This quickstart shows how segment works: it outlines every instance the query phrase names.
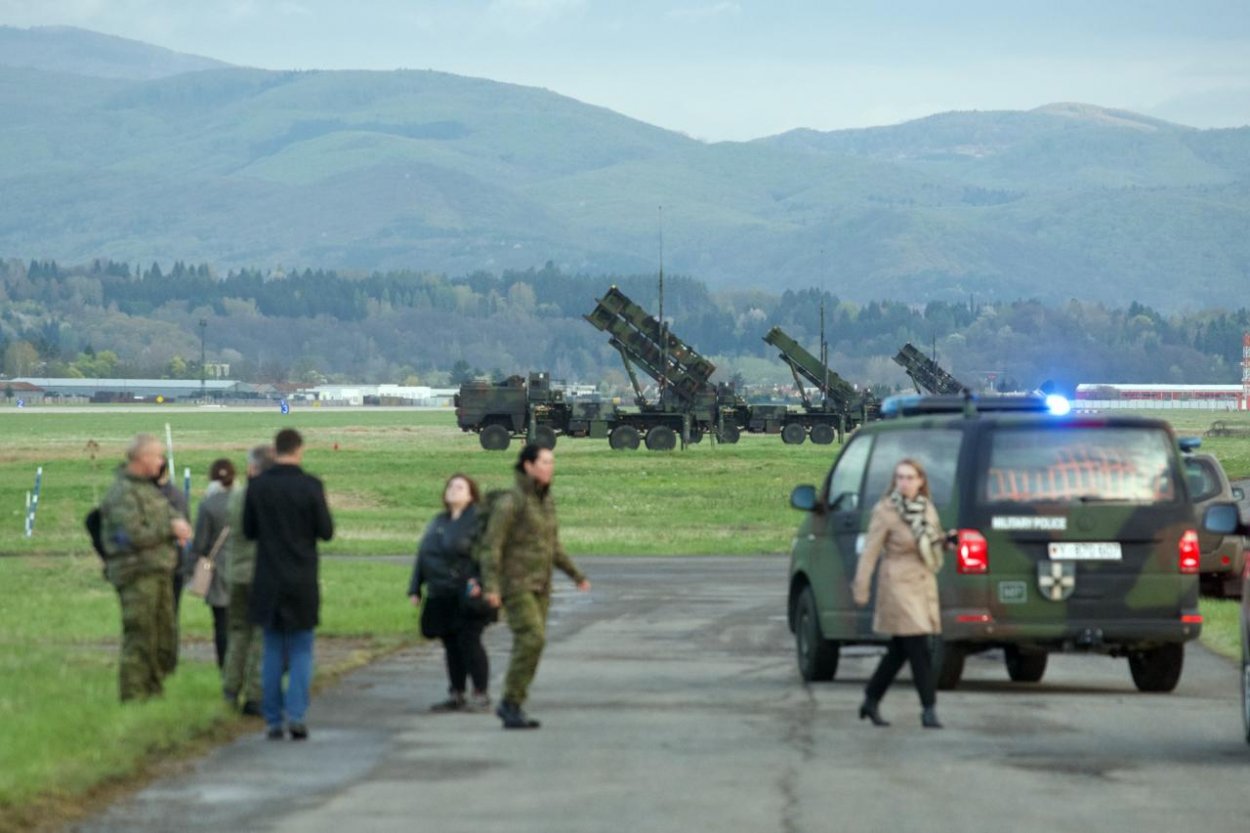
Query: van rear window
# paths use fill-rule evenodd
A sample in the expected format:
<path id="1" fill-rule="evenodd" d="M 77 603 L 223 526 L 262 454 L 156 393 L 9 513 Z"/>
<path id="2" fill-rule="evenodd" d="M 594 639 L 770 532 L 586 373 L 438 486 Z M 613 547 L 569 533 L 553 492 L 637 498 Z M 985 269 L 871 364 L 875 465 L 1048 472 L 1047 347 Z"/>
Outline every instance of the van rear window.
<path id="1" fill-rule="evenodd" d="M 983 497 L 990 502 L 1044 502 L 1086 500 L 1145 502 L 1173 501 L 1178 492 L 1171 464 L 1171 445 L 1167 432 L 1145 428 L 1031 428 L 1024 429 L 1001 428 L 992 433 L 989 465 L 985 479 Z"/>

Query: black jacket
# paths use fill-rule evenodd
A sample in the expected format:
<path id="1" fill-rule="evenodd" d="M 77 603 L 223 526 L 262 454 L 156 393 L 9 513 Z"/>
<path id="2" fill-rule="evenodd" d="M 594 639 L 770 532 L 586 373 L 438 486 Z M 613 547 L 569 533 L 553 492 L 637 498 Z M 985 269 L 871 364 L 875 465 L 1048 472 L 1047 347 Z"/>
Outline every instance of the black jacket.
<path id="1" fill-rule="evenodd" d="M 244 505 L 243 532 L 246 538 L 257 541 L 257 558 L 250 602 L 250 615 L 254 625 L 286 631 L 313 629 L 319 622 L 319 603 L 317 539 L 328 540 L 333 536 L 333 523 L 327 506 L 321 481 L 292 464 L 278 464 L 249 482 Z"/>
<path id="2" fill-rule="evenodd" d="M 420 542 L 407 595 L 417 595 L 422 583 L 426 584 L 428 593 L 432 597 L 458 597 L 472 568 L 470 552 L 474 536 L 477 530 L 477 508 L 471 505 L 455 520 L 446 512 L 440 514 L 431 521 Z"/>

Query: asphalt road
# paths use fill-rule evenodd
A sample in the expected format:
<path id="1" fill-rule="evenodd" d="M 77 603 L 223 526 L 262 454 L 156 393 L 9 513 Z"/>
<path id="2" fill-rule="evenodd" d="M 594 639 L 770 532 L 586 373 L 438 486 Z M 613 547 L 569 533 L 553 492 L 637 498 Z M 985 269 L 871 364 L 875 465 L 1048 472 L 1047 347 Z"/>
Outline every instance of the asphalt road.
<path id="1" fill-rule="evenodd" d="M 882 706 L 894 726 L 877 730 L 855 718 L 862 687 L 877 658 L 868 651 L 844 658 L 837 682 L 806 687 L 798 681 L 783 615 L 784 558 L 750 559 L 587 559 L 595 590 L 583 596 L 562 585 L 553 609 L 548 648 L 529 707 L 545 724 L 538 732 L 503 732 L 493 715 L 430 715 L 424 708 L 444 694 L 440 650 L 429 648 L 407 652 L 354 674 L 313 702 L 308 743 L 270 742 L 256 734 L 211 754 L 191 770 L 159 782 L 76 829 L 84 831 L 406 831 L 538 832 L 773 831 L 1100 831 L 1245 831 L 1250 821 L 1250 747 L 1242 741 L 1235 667 L 1191 644 L 1181 686 L 1171 695 L 1137 694 L 1123 660 L 1076 656 L 1053 657 L 1042 685 L 1011 685 L 998 657 L 970 658 L 963 687 L 938 699 L 945 731 L 922 730 L 911 685 L 896 685 Z M 500 679 L 506 658 L 508 632 L 501 625 L 488 631 L 494 679 Z"/>

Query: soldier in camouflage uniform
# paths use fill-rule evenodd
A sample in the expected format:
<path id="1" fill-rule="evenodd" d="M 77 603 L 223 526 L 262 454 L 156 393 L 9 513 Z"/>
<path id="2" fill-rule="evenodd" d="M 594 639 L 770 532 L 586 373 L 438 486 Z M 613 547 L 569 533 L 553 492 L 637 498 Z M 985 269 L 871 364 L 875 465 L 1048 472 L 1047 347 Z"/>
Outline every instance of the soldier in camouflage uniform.
<path id="1" fill-rule="evenodd" d="M 232 530 L 240 530 L 239 534 L 232 534 L 225 544 L 223 558 L 229 590 L 227 613 L 228 635 L 226 657 L 223 669 L 223 697 L 231 708 L 239 707 L 239 699 L 242 695 L 242 714 L 259 717 L 261 696 L 260 663 L 262 637 L 261 628 L 250 621 L 249 608 L 256 555 L 256 542 L 248 540 L 241 534 L 247 485 L 238 483 L 231 491 L 227 504 L 227 522 Z M 249 479 L 255 478 L 274 464 L 273 446 L 262 445 L 254 448 L 248 453 L 247 474 Z"/>
<path id="2" fill-rule="evenodd" d="M 496 711 L 506 729 L 538 728 L 539 722 L 528 717 L 522 709 L 544 648 L 547 615 L 549 607 L 553 566 L 558 567 L 576 582 L 579 590 L 589 591 L 590 583 L 569 558 L 559 540 L 554 502 L 550 492 L 554 469 L 554 456 L 551 450 L 530 444 L 521 451 L 516 467 L 516 486 L 511 492 L 499 498 L 492 508 L 484 540 L 490 552 L 482 567 L 484 592 L 488 601 L 495 606 L 503 605 L 514 638 L 503 698 Z"/>
<path id="3" fill-rule="evenodd" d="M 139 434 L 128 445 L 127 461 L 101 504 L 101 535 L 106 554 L 105 576 L 119 593 L 123 625 L 119 686 L 121 700 L 143 699 L 162 693 L 162 680 L 176 665 L 176 646 L 172 578 L 176 562 L 175 544 L 183 547 L 192 534 L 186 519 L 178 514 L 153 481 L 163 464 L 163 450 L 159 440 L 151 434 Z"/>

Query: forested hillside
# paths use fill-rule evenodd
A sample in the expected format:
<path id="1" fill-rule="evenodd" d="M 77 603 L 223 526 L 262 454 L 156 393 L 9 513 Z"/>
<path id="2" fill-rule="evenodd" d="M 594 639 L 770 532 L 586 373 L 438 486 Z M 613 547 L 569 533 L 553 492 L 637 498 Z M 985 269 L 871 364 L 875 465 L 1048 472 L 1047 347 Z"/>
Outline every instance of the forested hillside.
<path id="1" fill-rule="evenodd" d="M 666 262 L 674 272 L 694 276 L 715 290 L 762 288 L 775 293 L 814 285 L 859 304 L 885 297 L 916 303 L 1038 299 L 1057 304 L 1072 298 L 1118 304 L 1132 298 L 1166 312 L 1240 305 L 1250 266 L 1250 129 L 1201 131 L 1096 106 L 1057 105 L 1026 112 L 950 113 L 891 127 L 828 133 L 801 131 L 754 142 L 705 144 L 551 92 L 436 72 L 275 72 L 238 68 L 179 71 L 163 55 L 157 77 L 137 77 L 66 60 L 0 67 L 0 251 L 9 257 L 210 263 L 216 272 L 310 264 L 353 272 L 423 270 L 452 275 L 540 268 L 548 261 L 571 274 L 633 274 L 655 268 L 662 205 Z M 141 66 L 152 48 L 131 43 L 135 54 L 109 57 L 108 66 Z M 56 31 L 39 34 L 45 51 Z"/>
<path id="2" fill-rule="evenodd" d="M 258 381 L 321 380 L 446 383 L 453 370 L 497 376 L 543 369 L 562 379 L 621 389 L 627 381 L 604 335 L 580 318 L 613 283 L 652 312 L 657 309 L 657 276 L 570 275 L 549 264 L 542 269 L 448 278 L 434 273 L 390 272 L 351 275 L 325 269 L 282 272 L 247 269 L 217 274 L 206 264 L 154 264 L 141 268 L 107 260 L 70 268 L 51 261 L 0 261 L 0 349 L 8 375 L 199 376 L 199 321 L 204 320 L 207 361 L 230 363 L 232 377 Z M 833 368 L 857 384 L 905 386 L 908 381 L 890 358 L 906 340 L 937 351 L 939 361 L 969 385 L 983 385 L 988 372 L 1006 389 L 1034 387 L 1048 379 L 1068 388 L 1082 381 L 1237 382 L 1243 329 L 1250 328 L 1250 311 L 1163 314 L 1138 302 L 1113 307 L 1089 301 L 1050 306 L 1039 301 L 987 302 L 974 298 L 913 304 L 894 301 L 851 302 L 816 289 L 771 291 L 714 290 L 692 277 L 668 277 L 664 310 L 675 333 L 719 364 L 721 378 L 757 384 L 785 382 L 790 375 L 761 337 L 776 324 L 816 351 L 823 300 Z"/>

